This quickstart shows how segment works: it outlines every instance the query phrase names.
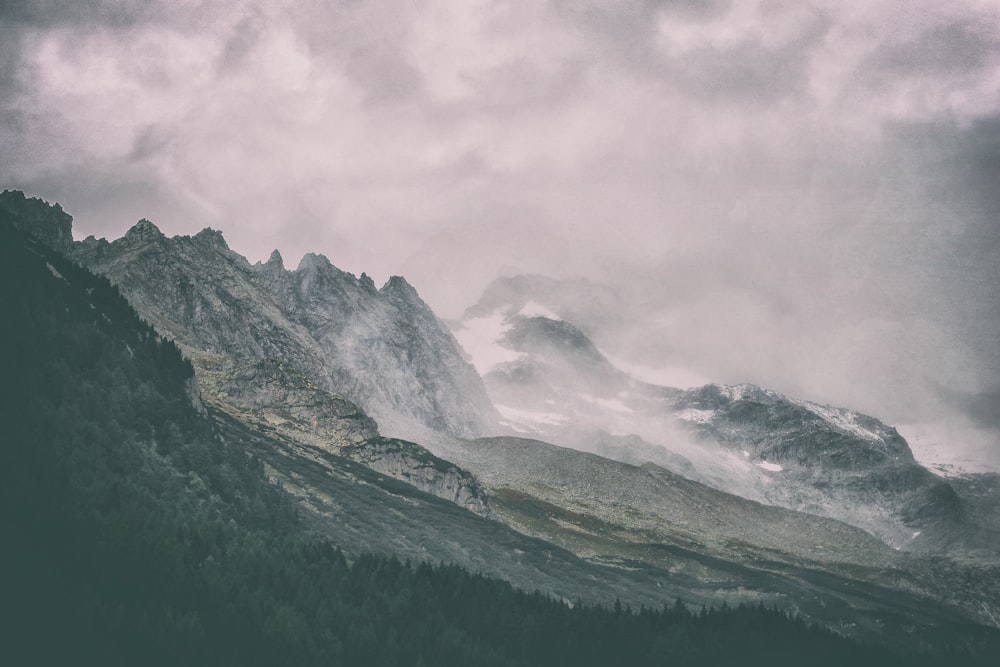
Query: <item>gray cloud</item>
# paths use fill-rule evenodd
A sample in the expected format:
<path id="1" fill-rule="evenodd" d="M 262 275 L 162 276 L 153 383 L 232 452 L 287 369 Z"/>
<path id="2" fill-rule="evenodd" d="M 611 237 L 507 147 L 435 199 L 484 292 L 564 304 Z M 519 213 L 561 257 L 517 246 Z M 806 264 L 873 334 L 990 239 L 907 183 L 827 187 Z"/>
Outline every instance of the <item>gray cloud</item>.
<path id="1" fill-rule="evenodd" d="M 80 0 L 68 3 L 60 0 L 9 0 L 0 7 L 0 19 L 35 28 L 47 28 L 55 26 L 84 27 L 103 25 L 118 27 L 133 25 L 155 13 L 155 5 L 141 0 Z"/>
<path id="2" fill-rule="evenodd" d="M 866 63 L 866 67 L 880 74 L 882 79 L 887 77 L 912 74 L 959 73 L 985 69 L 991 65 L 990 53 L 996 50 L 998 41 L 990 25 L 953 23 L 931 27 L 909 40 L 899 43 L 884 44 L 874 51 Z"/>
<path id="3" fill-rule="evenodd" d="M 5 3 L 0 11 L 0 181 L 62 203 L 76 218 L 77 234 L 119 235 L 139 217 L 150 217 L 170 233 L 192 233 L 209 224 L 222 230 L 233 247 L 257 260 L 278 246 L 290 264 L 307 251 L 323 252 L 344 269 L 382 279 L 402 271 L 443 316 L 454 317 L 498 274 L 523 271 L 563 277 L 585 276 L 621 295 L 617 318 L 631 326 L 605 331 L 602 343 L 636 364 L 688 367 L 694 374 L 725 381 L 755 381 L 789 393 L 866 410 L 892 421 L 932 421 L 959 414 L 981 428 L 997 426 L 948 396 L 989 396 L 999 375 L 1000 183 L 1000 20 L 990 4 L 781 2 L 467 3 L 425 2 L 274 3 Z"/>

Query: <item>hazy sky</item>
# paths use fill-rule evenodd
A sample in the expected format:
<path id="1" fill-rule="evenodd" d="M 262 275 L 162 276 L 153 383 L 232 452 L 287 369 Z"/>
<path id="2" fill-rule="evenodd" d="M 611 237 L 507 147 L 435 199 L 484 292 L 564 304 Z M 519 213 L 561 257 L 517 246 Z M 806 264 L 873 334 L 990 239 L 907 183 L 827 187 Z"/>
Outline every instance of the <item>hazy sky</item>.
<path id="1" fill-rule="evenodd" d="M 458 316 L 496 275 L 523 272 L 586 277 L 615 291 L 626 330 L 605 337 L 617 357 L 654 369 L 682 368 L 694 376 L 727 382 L 752 381 L 799 396 L 860 409 L 895 423 L 933 424 L 925 432 L 958 451 L 1000 462 L 1000 1 L 824 2 L 539 2 L 418 1 L 400 2 L 146 2 L 7 0 L 0 4 L 0 184 L 60 203 L 75 216 L 75 234 L 117 237 L 140 217 L 152 218 L 168 235 L 220 228 L 232 247 L 256 261 L 278 247 L 291 267 L 307 251 L 321 252 L 346 271 L 405 275 L 442 317 Z"/>

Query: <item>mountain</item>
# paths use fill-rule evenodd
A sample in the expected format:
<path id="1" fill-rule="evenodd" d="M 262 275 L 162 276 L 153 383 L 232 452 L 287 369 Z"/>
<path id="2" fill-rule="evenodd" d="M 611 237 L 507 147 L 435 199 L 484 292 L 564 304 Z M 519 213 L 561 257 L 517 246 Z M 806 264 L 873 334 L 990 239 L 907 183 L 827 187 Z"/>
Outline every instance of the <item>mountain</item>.
<path id="1" fill-rule="evenodd" d="M 626 318 L 619 306 L 626 297 L 614 287 L 583 278 L 559 279 L 537 274 L 518 274 L 498 278 L 488 285 L 476 303 L 466 309 L 461 319 L 465 321 L 490 316 L 497 313 L 507 316 L 527 313 L 546 314 L 553 318 L 575 323 L 589 332 L 596 332 L 609 328 L 618 328 L 635 324 Z"/>
<path id="2" fill-rule="evenodd" d="M 767 491 L 782 480 L 765 446 L 745 456 L 741 433 L 781 426 L 760 416 L 739 423 L 740 404 L 729 425 L 716 433 L 701 429 L 712 409 L 710 395 L 642 384 L 615 367 L 580 329 L 536 304 L 497 318 L 490 314 L 477 318 L 501 330 L 502 342 L 485 350 L 499 357 L 483 383 L 462 356 L 456 342 L 406 282 L 395 278 L 378 291 L 369 280 L 342 273 L 319 255 L 307 255 L 296 271 L 286 271 L 279 255 L 254 266 L 228 248 L 217 231 L 169 239 L 146 220 L 112 243 L 90 238 L 66 250 L 109 278 L 148 322 L 178 345 L 193 365 L 202 405 L 226 442 L 239 442 L 295 499 L 309 529 L 337 540 L 345 549 L 374 548 L 405 557 L 453 562 L 570 600 L 607 601 L 612 594 L 627 602 L 657 606 L 680 597 L 695 604 L 768 602 L 857 636 L 905 643 L 911 628 L 943 628 L 954 622 L 993 626 L 1000 608 L 996 559 L 972 560 L 972 551 L 931 558 L 903 550 L 828 514 L 826 519 L 769 501 Z M 820 492 L 825 475 L 843 487 L 848 476 L 839 469 L 823 470 L 821 458 L 800 464 L 822 473 L 788 487 Z M 547 440 L 602 450 L 599 457 L 534 440 L 543 429 Z M 44 224 L 45 214 L 8 216 L 14 226 Z M 487 394 L 505 385 L 509 391 L 496 414 Z M 842 431 L 802 419 L 820 438 Z M 14 205 L 44 207 L 55 217 L 55 208 L 21 197 Z M 852 522 L 869 509 L 861 502 Z M 643 431 L 617 430 L 637 423 Z"/>
<path id="3" fill-rule="evenodd" d="M 0 415 L 6 434 L 0 446 L 0 523 L 4 528 L 0 638 L 6 660 L 14 664 L 188 665 L 475 664 L 493 665 L 554 664 L 602 665 L 621 659 L 640 666 L 698 659 L 700 664 L 775 664 L 910 663 L 917 655 L 861 646 L 770 609 L 742 607 L 694 614 L 681 603 L 633 612 L 627 605 L 572 605 L 455 567 L 428 564 L 439 558 L 589 599 L 619 591 L 629 600 L 657 600 L 657 588 L 641 589 L 638 577 L 589 564 L 552 545 L 522 535 L 318 447 L 308 457 L 300 443 L 249 425 L 199 400 L 193 368 L 176 347 L 140 319 L 114 286 L 0 220 L 0 302 L 6 317 L 0 344 Z M 988 658 L 988 637 L 970 635 L 977 653 L 939 647 L 938 659 Z M 419 558 L 418 564 L 366 552 L 372 549 Z M 293 408 L 309 398 L 309 387 L 292 388 Z M 280 369 L 262 368 L 268 382 L 282 379 Z"/>
<path id="4" fill-rule="evenodd" d="M 150 221 L 140 221 L 121 238 L 113 242 L 90 239 L 76 247 L 73 256 L 85 265 L 109 277 L 152 323 L 197 358 L 208 355 L 217 363 L 238 363 L 269 357 L 293 365 L 320 386 L 338 395 L 348 395 L 377 420 L 399 414 L 429 427 L 460 435 L 478 435 L 489 429 L 491 408 L 477 373 L 461 358 L 450 334 L 405 280 L 394 276 L 379 290 L 364 273 L 360 279 L 335 267 L 322 255 L 306 254 L 296 270 L 285 270 L 280 255 L 274 252 L 268 262 L 251 266 L 243 257 L 229 249 L 220 233 L 207 229 L 191 237 L 166 238 Z"/>
<path id="5" fill-rule="evenodd" d="M 456 337 L 470 352 L 511 435 L 528 436 L 631 463 L 651 462 L 715 488 L 767 504 L 844 521 L 868 531 L 895 548 L 938 553 L 962 553 L 989 558 L 1000 552 L 1000 533 L 983 518 L 982 501 L 970 492 L 960 496 L 952 482 L 937 476 L 916 463 L 906 442 L 895 430 L 872 417 L 855 412 L 791 398 L 752 385 L 730 386 L 711 385 L 683 390 L 641 382 L 615 366 L 577 325 L 565 320 L 531 297 L 539 288 L 538 277 L 519 282 L 508 279 L 493 285 L 462 321 L 453 324 Z M 552 304 L 550 284 L 539 297 Z"/>
<path id="6" fill-rule="evenodd" d="M 710 385 L 681 393 L 671 407 L 699 438 L 717 443 L 765 470 L 773 481 L 764 493 L 770 503 L 843 520 L 866 529 L 897 548 L 938 553 L 967 553 L 990 557 L 1000 553 L 1000 532 L 984 518 L 982 501 L 951 479 L 939 477 L 916 462 L 905 440 L 892 428 L 874 418 L 850 410 L 794 399 L 752 385 L 728 386 Z"/>
<path id="7" fill-rule="evenodd" d="M 141 220 L 114 243 L 90 237 L 74 245 L 70 232 L 71 219 L 62 209 L 13 190 L 0 193 L 0 211 L 8 224 L 46 242 L 55 239 L 57 248 L 110 279 L 158 332 L 174 341 L 194 364 L 204 401 L 249 423 L 269 426 L 305 444 L 337 453 L 346 448 L 355 459 L 489 517 L 486 498 L 470 475 L 443 463 L 419 445 L 401 439 L 387 449 L 370 412 L 390 423 L 419 424 L 469 436 L 484 433 L 493 411 L 477 374 L 461 357 L 450 334 L 405 281 L 397 276 L 378 291 L 365 275 L 358 279 L 335 268 L 322 256 L 306 255 L 297 271 L 286 271 L 276 251 L 267 263 L 252 265 L 228 248 L 220 233 L 207 229 L 194 236 L 167 238 L 151 221 Z"/>

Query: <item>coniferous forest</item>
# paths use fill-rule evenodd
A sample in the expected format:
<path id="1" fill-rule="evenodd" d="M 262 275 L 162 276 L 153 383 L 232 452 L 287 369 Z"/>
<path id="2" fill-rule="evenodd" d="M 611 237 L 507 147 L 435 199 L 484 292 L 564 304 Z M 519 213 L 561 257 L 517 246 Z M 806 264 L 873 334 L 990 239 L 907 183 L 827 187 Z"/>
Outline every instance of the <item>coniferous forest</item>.
<path id="1" fill-rule="evenodd" d="M 0 570 L 0 662 L 10 665 L 458 665 L 700 665 L 989 664 L 988 657 L 959 654 L 909 655 L 857 644 L 779 612 L 758 607 L 689 610 L 682 602 L 662 610 L 565 604 L 446 564 L 401 562 L 391 555 L 343 553 L 335 542 L 312 535 L 298 515 L 297 500 L 268 480 L 263 464 L 232 436 L 222 433 L 192 392 L 193 369 L 176 348 L 140 320 L 114 286 L 14 230 L 0 230 L 0 310 L 3 314 L 0 473 L 0 514 L 3 561 Z"/>

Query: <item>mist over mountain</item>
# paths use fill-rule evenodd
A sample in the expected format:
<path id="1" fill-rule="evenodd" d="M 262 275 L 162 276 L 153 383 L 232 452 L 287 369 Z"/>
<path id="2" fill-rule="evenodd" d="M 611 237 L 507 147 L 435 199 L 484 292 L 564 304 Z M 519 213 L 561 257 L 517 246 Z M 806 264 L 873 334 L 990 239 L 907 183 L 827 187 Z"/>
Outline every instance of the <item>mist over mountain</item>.
<path id="1" fill-rule="evenodd" d="M 253 264 L 278 247 L 291 268 L 307 253 L 323 253 L 357 277 L 364 271 L 379 284 L 403 274 L 440 317 L 455 319 L 498 277 L 534 274 L 606 285 L 618 296 L 613 346 L 586 321 L 563 312 L 607 353 L 656 372 L 682 370 L 695 377 L 672 386 L 755 383 L 787 395 L 859 410 L 897 425 L 942 463 L 973 463 L 997 471 L 1000 399 L 999 196 L 1000 16 L 992 0 L 878 2 L 857 6 L 823 0 L 784 4 L 707 2 L 544 3 L 530 8 L 494 2 L 405 5 L 374 0 L 334 4 L 186 3 L 91 0 L 85 3 L 4 3 L 0 10 L 1 182 L 58 201 L 74 213 L 79 234 L 118 238 L 142 216 L 170 226 L 170 236 L 215 228 Z"/>
<path id="2" fill-rule="evenodd" d="M 0 190 L 0 394 L 0 514 L 7 560 L 0 569 L 0 649 L 12 664 L 295 665 L 1000 664 L 1000 13 L 995 0 L 839 2 L 451 2 L 447 0 L 265 3 L 89 0 L 85 2 L 0 2 Z"/>
<path id="3" fill-rule="evenodd" d="M 510 434 L 540 439 L 630 463 L 651 462 L 722 491 L 770 504 L 838 519 L 875 534 L 895 548 L 941 552 L 969 551 L 989 557 L 1000 548 L 1000 538 L 976 498 L 960 499 L 954 487 L 918 464 L 905 439 L 893 428 L 872 417 L 849 410 L 788 397 L 753 385 L 706 385 L 685 390 L 643 382 L 615 366 L 581 330 L 538 302 L 542 300 L 567 313 L 574 313 L 574 285 L 568 286 L 568 299 L 552 288 L 560 282 L 527 277 L 497 283 L 453 326 L 458 338 L 471 352 Z M 996 475 L 979 475 L 982 485 L 995 486 Z"/>
<path id="4" fill-rule="evenodd" d="M 708 605 L 774 604 L 849 635 L 900 647 L 913 624 L 948 637 L 935 650 L 966 635 L 953 622 L 991 628 L 1000 609 L 1000 592 L 994 589 L 998 527 L 988 516 L 1000 490 L 996 475 L 969 475 L 943 480 L 917 464 L 899 433 L 871 417 L 786 396 L 754 386 L 709 385 L 685 390 L 639 381 L 607 358 L 583 330 L 536 301 L 472 309 L 451 335 L 404 280 L 396 277 L 378 291 L 370 279 L 343 273 L 320 255 L 307 255 L 294 272 L 285 269 L 279 253 L 254 266 L 228 248 L 218 231 L 171 239 L 144 219 L 120 239 L 70 242 L 54 231 L 68 224 L 63 210 L 9 190 L 0 196 L 4 224 L 48 242 L 102 271 L 158 331 L 177 342 L 196 373 L 187 395 L 231 437 L 249 446 L 271 476 L 293 495 L 313 528 L 357 549 L 375 548 L 406 557 L 457 562 L 569 601 L 621 599 L 655 606 L 677 598 Z"/>
<path id="5" fill-rule="evenodd" d="M 866 647 L 773 609 L 744 606 L 695 613 L 682 602 L 634 611 L 629 599 L 656 600 L 631 575 L 588 564 L 549 543 L 534 540 L 342 458 L 245 423 L 201 401 L 191 363 L 138 316 L 108 279 L 92 274 L 0 216 L 0 302 L 12 323 L 3 328 L 0 352 L 7 370 L 0 380 L 0 410 L 6 435 L 0 450 L 0 518 L 7 538 L 1 575 L 4 655 L 17 664 L 296 665 L 470 663 L 493 665 L 548 664 L 568 659 L 581 666 L 623 659 L 639 665 L 694 658 L 711 665 L 740 660 L 773 664 L 872 662 L 910 665 L 914 659 L 990 659 L 992 638 L 972 627 L 950 626 L 962 641 L 928 642 L 923 651 Z M 529 594 L 506 583 L 456 566 L 429 562 L 436 556 L 544 589 L 550 595 Z M 582 604 L 614 592 L 625 595 L 626 603 Z M 574 605 L 550 596 L 558 590 L 578 596 Z M 309 488 L 308 503 L 298 492 Z"/>
<path id="6" fill-rule="evenodd" d="M 843 394 L 821 379 L 814 384 L 792 380 L 775 369 L 792 364 L 807 373 L 843 357 L 836 344 L 802 359 L 798 341 L 765 354 L 757 344 L 764 329 L 786 320 L 778 313 L 774 322 L 764 315 L 743 327 L 718 331 L 710 318 L 726 308 L 745 309 L 746 303 L 713 304 L 698 301 L 702 288 L 682 282 L 655 284 L 640 281 L 623 284 L 593 279 L 556 278 L 536 274 L 507 276 L 494 280 L 459 317 L 448 321 L 474 358 L 505 348 L 496 344 L 505 318 L 519 314 L 544 316 L 576 325 L 616 367 L 642 382 L 685 389 L 713 382 L 732 384 L 752 383 L 821 404 L 834 404 L 877 415 L 903 432 L 919 461 L 943 472 L 1000 472 L 997 443 L 985 406 L 993 404 L 993 395 L 988 391 L 975 400 L 970 393 L 947 398 L 936 381 L 922 380 L 936 396 L 913 401 L 901 412 L 895 404 L 910 390 L 882 385 L 894 371 L 881 369 L 882 360 L 873 360 L 869 367 L 852 369 L 852 376 L 843 378 Z M 484 356 L 479 370 L 485 376 L 495 363 Z M 918 334 L 912 331 L 899 333 L 905 339 Z M 967 416 L 955 413 L 960 401 Z M 872 391 L 881 385 L 878 397 Z"/>
<path id="7" fill-rule="evenodd" d="M 143 220 L 114 242 L 89 239 L 72 251 L 83 264 L 110 277 L 155 326 L 198 357 L 211 358 L 224 368 L 262 358 L 289 362 L 318 385 L 334 393 L 349 396 L 377 419 L 397 414 L 432 428 L 460 435 L 483 435 L 490 424 L 491 407 L 476 372 L 460 358 L 451 335 L 402 277 L 393 277 L 379 290 L 365 273 L 359 278 L 338 269 L 323 255 L 306 254 L 296 270 L 285 270 L 280 254 L 274 253 L 267 263 L 252 264 L 229 248 L 218 231 L 206 229 L 192 237 L 167 238 L 151 222 Z"/>

